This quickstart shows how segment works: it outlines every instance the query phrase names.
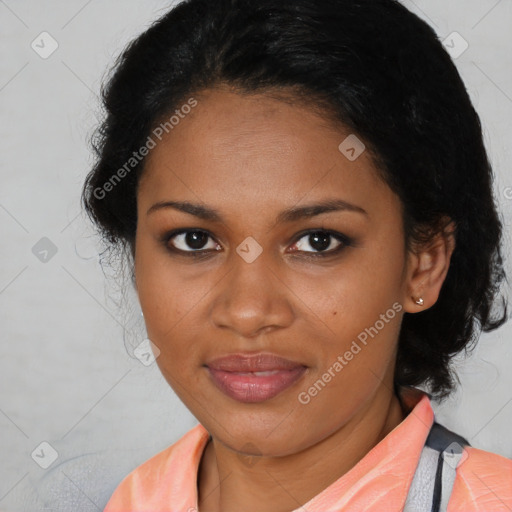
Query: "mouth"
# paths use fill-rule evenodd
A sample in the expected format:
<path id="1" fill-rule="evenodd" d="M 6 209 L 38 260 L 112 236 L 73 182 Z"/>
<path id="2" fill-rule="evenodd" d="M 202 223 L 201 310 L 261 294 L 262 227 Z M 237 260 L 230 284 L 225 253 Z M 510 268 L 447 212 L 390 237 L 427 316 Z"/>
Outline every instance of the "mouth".
<path id="1" fill-rule="evenodd" d="M 213 382 L 219 390 L 233 399 L 241 402 L 250 403 L 261 402 L 271 399 L 292 386 L 303 376 L 307 369 L 305 365 L 267 353 L 257 354 L 235 354 L 216 359 L 206 364 L 208 370 Z"/>

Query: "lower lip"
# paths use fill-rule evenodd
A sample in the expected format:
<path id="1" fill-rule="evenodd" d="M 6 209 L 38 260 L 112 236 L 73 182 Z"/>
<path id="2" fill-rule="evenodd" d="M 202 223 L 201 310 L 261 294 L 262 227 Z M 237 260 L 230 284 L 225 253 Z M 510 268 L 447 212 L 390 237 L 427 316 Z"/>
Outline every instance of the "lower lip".
<path id="1" fill-rule="evenodd" d="M 216 386 L 228 396 L 238 401 L 247 403 L 262 402 L 271 399 L 294 384 L 306 372 L 306 367 L 299 367 L 289 370 L 281 370 L 261 375 L 255 373 L 241 372 L 229 372 L 207 367 L 210 373 Z"/>

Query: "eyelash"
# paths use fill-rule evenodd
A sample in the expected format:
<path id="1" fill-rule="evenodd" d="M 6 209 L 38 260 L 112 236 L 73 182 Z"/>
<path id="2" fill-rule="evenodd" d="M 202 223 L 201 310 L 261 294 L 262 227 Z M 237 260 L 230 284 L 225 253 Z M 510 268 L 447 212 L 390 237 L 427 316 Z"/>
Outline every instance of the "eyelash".
<path id="1" fill-rule="evenodd" d="M 354 245 L 353 239 L 341 233 L 327 229 L 318 228 L 305 231 L 298 234 L 294 240 L 293 245 L 297 243 L 303 238 L 313 234 L 318 233 L 329 235 L 341 244 L 338 247 L 329 251 L 315 252 L 297 250 L 293 253 L 301 253 L 307 255 L 304 257 L 313 259 L 331 257 L 338 254 L 346 248 Z M 208 231 L 201 229 L 188 228 L 176 230 L 166 233 L 161 237 L 161 241 L 166 249 L 173 254 L 185 255 L 184 256 L 198 259 L 203 258 L 207 258 L 210 253 L 219 251 L 210 249 L 206 250 L 198 250 L 184 251 L 168 244 L 173 238 L 181 234 L 185 234 L 194 232 L 199 233 L 203 233 L 213 240 L 215 239 Z"/>

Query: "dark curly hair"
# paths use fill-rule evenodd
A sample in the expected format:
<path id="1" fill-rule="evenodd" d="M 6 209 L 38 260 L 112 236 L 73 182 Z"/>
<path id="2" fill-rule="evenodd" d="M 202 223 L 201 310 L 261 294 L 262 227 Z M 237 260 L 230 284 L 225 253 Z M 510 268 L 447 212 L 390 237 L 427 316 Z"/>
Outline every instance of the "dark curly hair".
<path id="1" fill-rule="evenodd" d="M 406 313 L 401 326 L 394 385 L 425 386 L 437 400 L 446 397 L 453 389 L 455 375 L 449 364 L 452 357 L 464 349 L 469 350 L 482 331 L 491 331 L 507 321 L 506 299 L 496 300 L 505 276 L 501 251 L 502 228 L 493 197 L 493 176 L 484 145 L 480 121 L 456 68 L 433 29 L 395 0 L 185 0 L 170 10 L 131 43 L 118 58 L 102 91 L 105 117 L 91 142 L 98 158 L 82 190 L 82 204 L 100 232 L 107 247 L 122 249 L 132 268 L 137 221 L 136 194 L 145 159 L 140 159 L 128 170 L 125 164 L 143 146 L 154 128 L 196 92 L 225 85 L 242 94 L 258 92 L 279 95 L 321 111 L 323 115 L 349 129 L 365 142 L 383 179 L 402 200 L 407 248 L 416 241 L 425 242 L 445 227 L 445 221 L 454 220 L 456 247 L 437 303 L 426 311 L 414 314 Z"/>

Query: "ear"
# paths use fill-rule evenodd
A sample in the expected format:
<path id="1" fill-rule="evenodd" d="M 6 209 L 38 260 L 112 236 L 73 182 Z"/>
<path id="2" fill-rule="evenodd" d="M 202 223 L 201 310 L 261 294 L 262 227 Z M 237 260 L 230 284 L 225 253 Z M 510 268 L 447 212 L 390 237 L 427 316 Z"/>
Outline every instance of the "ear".
<path id="1" fill-rule="evenodd" d="M 448 219 L 441 230 L 427 243 L 422 245 L 416 245 L 409 250 L 407 261 L 407 275 L 405 285 L 405 296 L 403 302 L 405 312 L 415 313 L 429 308 L 435 304 L 438 298 L 449 268 L 452 254 L 455 247 L 455 223 Z M 415 303 L 421 299 L 423 299 L 423 304 Z"/>

